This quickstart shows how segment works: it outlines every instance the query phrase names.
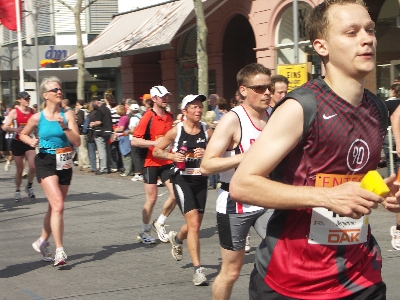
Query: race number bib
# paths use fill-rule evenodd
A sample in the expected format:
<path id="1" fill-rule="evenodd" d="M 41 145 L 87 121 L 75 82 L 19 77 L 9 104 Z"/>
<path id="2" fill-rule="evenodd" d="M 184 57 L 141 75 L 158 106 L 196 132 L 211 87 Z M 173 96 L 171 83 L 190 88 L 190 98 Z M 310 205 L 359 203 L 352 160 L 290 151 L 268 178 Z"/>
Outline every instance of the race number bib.
<path id="1" fill-rule="evenodd" d="M 64 147 L 66 148 L 62 148 L 56 149 L 56 169 L 59 170 L 67 169 L 72 168 L 73 162 L 73 152 L 72 147 Z"/>
<path id="2" fill-rule="evenodd" d="M 184 168 L 186 169 L 181 171 L 181 175 L 196 175 L 200 176 L 201 175 L 200 168 Z"/>
<path id="3" fill-rule="evenodd" d="M 367 241 L 369 216 L 363 216 L 359 219 L 354 219 L 347 217 L 341 216 L 325 208 L 313 208 L 312 213 L 310 227 L 310 232 L 308 242 L 310 244 L 337 245 L 335 246 L 344 245 L 359 244 Z M 363 174 L 353 175 L 317 174 L 315 186 L 318 187 L 331 187 L 350 181 L 360 182 L 364 176 Z"/>

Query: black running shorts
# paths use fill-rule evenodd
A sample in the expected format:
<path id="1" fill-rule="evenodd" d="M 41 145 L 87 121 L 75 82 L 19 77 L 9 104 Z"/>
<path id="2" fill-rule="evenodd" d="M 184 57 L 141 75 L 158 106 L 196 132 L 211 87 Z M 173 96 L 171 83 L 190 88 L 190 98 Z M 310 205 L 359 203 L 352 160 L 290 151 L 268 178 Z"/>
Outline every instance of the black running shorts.
<path id="1" fill-rule="evenodd" d="M 31 147 L 20 140 L 12 139 L 11 146 L 11 150 L 13 155 L 16 156 L 24 156 L 26 151 L 33 150 L 35 150 L 35 148 Z"/>
<path id="2" fill-rule="evenodd" d="M 38 153 L 35 158 L 36 172 L 37 181 L 40 183 L 42 179 L 47 177 L 56 175 L 59 179 L 59 185 L 70 185 L 72 178 L 72 168 L 60 170 L 56 170 L 56 154 Z"/>

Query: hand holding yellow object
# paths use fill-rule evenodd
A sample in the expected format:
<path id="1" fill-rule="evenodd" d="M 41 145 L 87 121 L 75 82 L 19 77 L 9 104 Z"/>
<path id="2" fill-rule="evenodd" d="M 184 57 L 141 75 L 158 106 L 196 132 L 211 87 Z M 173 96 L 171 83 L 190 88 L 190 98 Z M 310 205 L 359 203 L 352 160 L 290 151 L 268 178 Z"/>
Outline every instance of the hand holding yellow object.
<path id="1" fill-rule="evenodd" d="M 384 196 L 391 191 L 389 189 L 388 187 L 384 181 L 379 173 L 375 170 L 371 171 L 369 171 L 364 177 L 361 182 L 360 187 L 367 190 L 372 192 L 380 196 Z"/>

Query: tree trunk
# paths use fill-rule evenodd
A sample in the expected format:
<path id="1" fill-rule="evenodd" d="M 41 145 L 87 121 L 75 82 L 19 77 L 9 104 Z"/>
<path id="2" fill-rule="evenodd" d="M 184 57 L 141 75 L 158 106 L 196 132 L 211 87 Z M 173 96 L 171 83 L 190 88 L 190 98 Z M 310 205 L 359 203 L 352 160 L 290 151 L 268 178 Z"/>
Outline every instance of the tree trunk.
<path id="1" fill-rule="evenodd" d="M 82 32 L 80 20 L 80 15 L 82 11 L 81 4 L 82 6 L 82 0 L 78 0 L 75 7 L 73 12 L 74 14 L 75 23 L 77 40 L 77 63 L 78 67 L 77 84 L 76 90 L 77 94 L 77 99 L 85 99 L 85 77 L 84 79 L 85 71 L 85 66 L 83 46 L 82 37 Z"/>
<path id="2" fill-rule="evenodd" d="M 204 12 L 201 0 L 193 0 L 196 17 L 197 25 L 197 46 L 196 50 L 197 54 L 198 76 L 198 93 L 203 94 L 208 98 L 208 92 L 209 88 L 208 81 L 208 66 L 207 43 L 207 37 L 208 31 L 205 20 Z M 207 102 L 204 102 L 203 109 L 203 120 L 207 111 Z"/>

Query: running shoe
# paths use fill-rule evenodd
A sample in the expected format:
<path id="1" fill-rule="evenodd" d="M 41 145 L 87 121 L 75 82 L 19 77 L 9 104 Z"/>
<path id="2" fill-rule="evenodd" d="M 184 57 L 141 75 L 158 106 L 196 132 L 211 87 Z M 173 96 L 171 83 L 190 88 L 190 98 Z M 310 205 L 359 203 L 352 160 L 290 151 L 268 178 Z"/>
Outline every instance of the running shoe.
<path id="1" fill-rule="evenodd" d="M 67 262 L 67 257 L 66 253 L 62 250 L 60 251 L 56 251 L 55 257 L 54 260 L 54 266 L 58 266 L 65 265 Z"/>
<path id="2" fill-rule="evenodd" d="M 131 180 L 132 181 L 143 181 L 143 176 L 138 174 L 135 174 Z"/>
<path id="3" fill-rule="evenodd" d="M 16 191 L 15 194 L 15 202 L 20 202 L 21 200 L 21 195 L 20 191 Z"/>
<path id="4" fill-rule="evenodd" d="M 193 282 L 195 286 L 208 286 L 209 284 L 207 279 L 204 273 L 204 271 L 207 269 L 203 267 L 199 267 L 195 272 L 193 276 Z"/>
<path id="5" fill-rule="evenodd" d="M 4 170 L 7 172 L 10 170 L 11 162 L 8 160 L 7 160 L 4 166 Z"/>
<path id="6" fill-rule="evenodd" d="M 127 177 L 128 175 L 124 173 L 121 173 L 120 176 L 123 177 Z"/>
<path id="7" fill-rule="evenodd" d="M 27 193 L 31 201 L 35 201 L 36 198 L 35 195 L 33 191 L 33 187 L 30 187 L 26 186 L 25 190 Z"/>
<path id="8" fill-rule="evenodd" d="M 396 229 L 396 226 L 392 226 L 390 229 L 390 233 L 392 237 L 391 243 L 393 248 L 396 250 L 400 250 L 400 231 Z"/>
<path id="9" fill-rule="evenodd" d="M 23 179 L 27 178 L 28 174 L 27 172 L 23 171 L 22 178 L 25 178 Z"/>
<path id="10" fill-rule="evenodd" d="M 158 237 L 162 242 L 167 243 L 169 239 L 169 237 L 167 233 L 166 232 L 165 228 L 165 224 L 161 224 L 157 223 L 157 220 L 153 220 L 155 221 L 151 224 L 152 229 L 158 234 Z"/>
<path id="11" fill-rule="evenodd" d="M 32 244 L 32 246 L 34 249 L 36 251 L 42 254 L 43 260 L 47 262 L 52 262 L 53 260 L 51 254 L 48 249 L 50 244 L 47 240 L 42 243 L 41 244 L 39 239 Z"/>
<path id="12" fill-rule="evenodd" d="M 164 187 L 165 185 L 159 178 L 157 182 L 157 187 Z"/>
<path id="13" fill-rule="evenodd" d="M 175 239 L 177 232 L 173 231 L 170 231 L 169 234 L 169 242 L 171 243 L 172 247 L 171 253 L 175 260 L 180 261 L 182 260 L 183 254 L 182 244 L 178 244 Z"/>
<path id="14" fill-rule="evenodd" d="M 150 230 L 148 231 L 140 232 L 137 237 L 137 240 L 142 243 L 145 244 L 155 244 L 157 243 L 155 239 L 150 235 Z"/>
<path id="15" fill-rule="evenodd" d="M 249 253 L 251 249 L 250 242 L 250 233 L 248 233 L 248 235 L 246 237 L 245 249 L 245 253 Z"/>

